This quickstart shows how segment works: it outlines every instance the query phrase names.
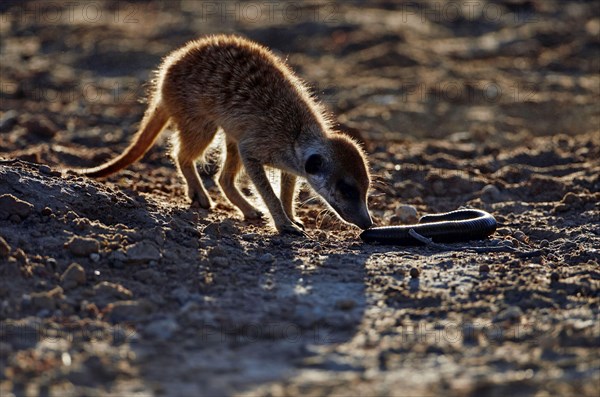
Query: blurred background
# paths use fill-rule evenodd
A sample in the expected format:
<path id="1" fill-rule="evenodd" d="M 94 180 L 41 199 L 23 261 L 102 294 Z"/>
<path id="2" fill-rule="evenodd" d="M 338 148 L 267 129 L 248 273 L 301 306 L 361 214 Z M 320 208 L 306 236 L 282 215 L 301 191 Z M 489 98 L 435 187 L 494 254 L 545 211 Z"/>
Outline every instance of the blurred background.
<path id="1" fill-rule="evenodd" d="M 248 37 L 273 49 L 290 64 L 337 117 L 343 128 L 356 128 L 372 141 L 430 138 L 483 141 L 504 145 L 523 142 L 531 137 L 561 133 L 572 135 L 597 130 L 600 120 L 599 102 L 600 90 L 600 4 L 595 1 L 512 0 L 445 1 L 250 2 L 182 0 L 178 1 L 91 1 L 78 4 L 58 1 L 4 1 L 0 7 L 1 62 L 0 69 L 0 108 L 3 133 L 1 151 L 33 150 L 31 146 L 49 141 L 71 148 L 73 144 L 123 143 L 133 131 L 143 112 L 146 85 L 163 56 L 190 40 L 209 33 L 234 33 Z M 48 157 L 43 146 L 34 150 Z"/>

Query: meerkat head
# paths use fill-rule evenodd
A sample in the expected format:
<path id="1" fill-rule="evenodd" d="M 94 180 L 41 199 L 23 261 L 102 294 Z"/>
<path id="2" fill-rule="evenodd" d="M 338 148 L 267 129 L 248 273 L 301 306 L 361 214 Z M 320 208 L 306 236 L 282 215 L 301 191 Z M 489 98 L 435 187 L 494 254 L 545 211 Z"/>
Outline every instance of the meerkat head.
<path id="1" fill-rule="evenodd" d="M 373 223 L 367 207 L 367 195 L 370 184 L 370 178 L 366 158 L 360 147 L 348 137 L 340 134 L 330 136 L 326 145 L 313 148 L 305 153 L 304 164 L 305 177 L 311 186 L 335 211 L 342 219 L 363 229 L 368 229 Z"/>

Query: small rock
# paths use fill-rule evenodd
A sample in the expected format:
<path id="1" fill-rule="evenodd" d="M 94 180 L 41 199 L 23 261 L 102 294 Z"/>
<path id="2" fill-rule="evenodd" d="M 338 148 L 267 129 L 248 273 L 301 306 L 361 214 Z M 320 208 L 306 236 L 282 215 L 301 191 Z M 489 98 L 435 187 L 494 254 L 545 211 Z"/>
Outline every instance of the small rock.
<path id="1" fill-rule="evenodd" d="M 550 276 L 550 279 L 552 283 L 555 283 L 559 281 L 560 277 L 560 275 L 556 272 L 552 272 Z"/>
<path id="2" fill-rule="evenodd" d="M 522 231 L 518 230 L 513 235 L 514 238 L 520 242 L 525 243 L 527 244 L 529 241 L 528 237 Z"/>
<path id="3" fill-rule="evenodd" d="M 159 340 L 166 340 L 170 338 L 179 328 L 179 326 L 175 320 L 171 318 L 167 318 L 154 321 L 149 324 L 143 329 L 143 333 L 149 336 Z"/>
<path id="4" fill-rule="evenodd" d="M 128 246 L 125 251 L 126 261 L 130 263 L 146 263 L 152 261 L 157 261 L 161 259 L 162 255 L 158 247 L 151 242 L 146 240 L 138 242 Z"/>
<path id="5" fill-rule="evenodd" d="M 51 208 L 47 207 L 45 207 L 41 212 L 42 215 L 45 216 L 50 216 L 53 212 Z"/>
<path id="6" fill-rule="evenodd" d="M 217 267 L 224 268 L 229 266 L 229 262 L 227 258 L 220 256 L 217 256 L 210 258 L 210 262 L 213 266 Z"/>
<path id="7" fill-rule="evenodd" d="M 258 258 L 259 260 L 260 261 L 264 263 L 272 263 L 275 261 L 275 257 L 270 253 L 265 253 Z"/>
<path id="8" fill-rule="evenodd" d="M 38 170 L 43 174 L 48 174 L 52 172 L 52 169 L 47 165 L 43 164 L 38 167 Z"/>
<path id="9" fill-rule="evenodd" d="M 514 320 L 518 320 L 523 314 L 522 310 L 517 306 L 511 306 L 499 313 L 494 319 L 496 321 Z"/>
<path id="10" fill-rule="evenodd" d="M 79 285 L 84 284 L 86 280 L 86 276 L 84 268 L 80 265 L 76 263 L 72 263 L 61 276 L 61 284 L 64 289 L 71 289 Z"/>
<path id="11" fill-rule="evenodd" d="M 62 288 L 57 286 L 53 290 L 48 291 L 33 293 L 30 296 L 32 306 L 37 309 L 53 311 L 57 306 L 57 301 L 64 298 L 63 292 Z"/>
<path id="12" fill-rule="evenodd" d="M 210 237 L 214 239 L 217 239 L 221 237 L 221 233 L 219 229 L 219 225 L 216 223 L 211 223 L 204 228 L 202 232 Z"/>
<path id="13" fill-rule="evenodd" d="M 56 171 L 47 165 L 40 165 L 38 168 L 38 169 L 42 174 L 52 176 L 59 176 L 62 174 L 58 171 Z"/>
<path id="14" fill-rule="evenodd" d="M 549 241 L 546 239 L 544 239 L 540 241 L 539 246 L 542 248 L 548 247 L 549 245 Z"/>
<path id="15" fill-rule="evenodd" d="M 4 258 L 8 257 L 9 254 L 11 250 L 11 248 L 10 246 L 2 236 L 0 236 L 0 257 Z"/>
<path id="16" fill-rule="evenodd" d="M 96 296 L 99 297 L 115 299 L 130 299 L 133 295 L 131 291 L 119 284 L 113 283 L 106 281 L 102 281 L 94 286 L 93 290 Z"/>
<path id="17" fill-rule="evenodd" d="M 481 197 L 484 202 L 495 202 L 499 201 L 501 197 L 501 192 L 496 186 L 489 184 L 485 186 L 481 189 L 480 195 Z"/>
<path id="18" fill-rule="evenodd" d="M 9 132 L 11 131 L 13 127 L 17 124 L 18 120 L 18 113 L 14 110 L 10 110 L 6 112 L 0 117 L 0 133 Z"/>
<path id="19" fill-rule="evenodd" d="M 509 237 L 507 237 L 507 238 L 501 241 L 500 245 L 507 247 L 514 247 L 518 244 L 515 244 L 515 241 L 517 240 L 514 240 Z"/>
<path id="20" fill-rule="evenodd" d="M 483 264 L 479 266 L 479 272 L 482 273 L 489 273 L 490 269 L 489 265 L 485 264 Z"/>
<path id="21" fill-rule="evenodd" d="M 567 192 L 563 197 L 561 201 L 562 204 L 565 204 L 569 206 L 577 206 L 581 204 L 582 200 L 579 196 L 572 192 Z"/>
<path id="22" fill-rule="evenodd" d="M 408 224 L 417 223 L 417 211 L 415 207 L 411 205 L 401 205 L 395 209 L 396 215 L 402 223 Z"/>
<path id="23" fill-rule="evenodd" d="M 107 307 L 108 317 L 111 322 L 137 321 L 141 319 L 152 312 L 152 306 L 149 302 L 140 300 L 141 301 L 133 301 L 130 300 L 126 301 L 121 301 L 109 304 Z"/>
<path id="24" fill-rule="evenodd" d="M 356 305 L 356 301 L 352 299 L 339 299 L 341 300 L 337 300 L 335 305 L 337 309 L 344 310 L 349 310 L 353 309 Z"/>
<path id="25" fill-rule="evenodd" d="M 14 256 L 17 261 L 21 263 L 26 264 L 28 263 L 28 259 L 26 253 L 21 248 L 17 248 L 14 253 Z"/>
<path id="26" fill-rule="evenodd" d="M 0 219 L 8 219 L 11 215 L 16 215 L 23 219 L 25 218 L 33 211 L 34 207 L 33 205 L 14 196 L 10 194 L 5 194 L 0 196 Z"/>
<path id="27" fill-rule="evenodd" d="M 65 242 L 65 247 L 72 253 L 77 256 L 88 256 L 92 253 L 97 253 L 99 250 L 99 244 L 97 240 L 90 238 L 86 238 L 77 236 L 73 236 L 66 244 Z"/>
<path id="28" fill-rule="evenodd" d="M 21 124 L 27 129 L 28 133 L 37 135 L 44 138 L 53 138 L 58 131 L 57 127 L 52 121 L 47 118 L 43 116 L 26 116 Z"/>
<path id="29" fill-rule="evenodd" d="M 420 274 L 420 272 L 417 268 L 413 267 L 414 268 L 411 268 L 409 273 L 412 279 L 413 278 L 419 278 Z"/>
<path id="30" fill-rule="evenodd" d="M 89 256 L 91 261 L 92 260 L 95 264 L 96 263 L 100 260 L 100 255 L 97 253 L 91 253 Z"/>

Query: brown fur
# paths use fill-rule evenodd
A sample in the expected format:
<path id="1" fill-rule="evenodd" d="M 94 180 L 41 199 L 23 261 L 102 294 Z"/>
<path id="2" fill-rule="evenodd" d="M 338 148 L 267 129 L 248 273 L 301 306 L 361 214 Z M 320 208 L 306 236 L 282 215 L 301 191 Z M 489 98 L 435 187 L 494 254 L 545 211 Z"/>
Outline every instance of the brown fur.
<path id="1" fill-rule="evenodd" d="M 293 201 L 297 176 L 305 177 L 309 183 L 336 211 L 343 219 L 367 229 L 372 223 L 366 206 L 366 196 L 370 181 L 364 153 L 353 140 L 332 132 L 329 120 L 322 108 L 311 96 L 305 86 L 284 63 L 264 47 L 239 37 L 219 35 L 193 41 L 166 57 L 158 72 L 150 107 L 133 142 L 122 155 L 104 165 L 80 172 L 85 175 L 99 177 L 111 174 L 139 159 L 150 147 L 169 120 L 173 123 L 178 132 L 174 153 L 178 167 L 187 184 L 189 197 L 205 208 L 211 207 L 211 201 L 198 176 L 195 165 L 213 139 L 220 126 L 226 134 L 226 160 L 218 181 L 228 199 L 242 211 L 246 218 L 257 218 L 262 214 L 251 206 L 235 187 L 235 179 L 242 165 L 265 202 L 279 231 L 301 234 L 300 225 L 294 218 Z M 281 188 L 281 200 L 277 198 L 265 174 L 264 165 L 282 169 Z M 347 194 L 340 193 L 336 186 L 342 186 Z"/>

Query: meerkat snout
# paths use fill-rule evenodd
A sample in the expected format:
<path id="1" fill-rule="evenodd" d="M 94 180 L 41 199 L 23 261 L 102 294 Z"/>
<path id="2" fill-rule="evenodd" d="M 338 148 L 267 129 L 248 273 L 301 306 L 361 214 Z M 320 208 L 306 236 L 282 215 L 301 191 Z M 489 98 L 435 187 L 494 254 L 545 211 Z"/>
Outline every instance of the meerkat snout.
<path id="1" fill-rule="evenodd" d="M 307 180 L 313 189 L 322 196 L 325 200 L 343 220 L 356 225 L 362 229 L 368 229 L 373 223 L 367 207 L 367 195 L 370 184 L 370 179 L 366 160 L 363 153 L 351 139 L 341 135 L 333 135 L 329 140 L 329 144 L 322 148 L 319 153 L 310 153 L 306 159 L 304 166 Z"/>

